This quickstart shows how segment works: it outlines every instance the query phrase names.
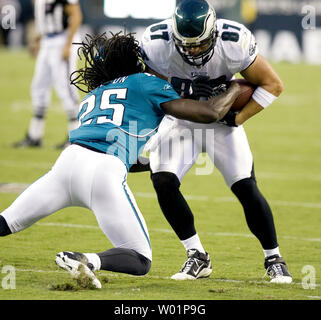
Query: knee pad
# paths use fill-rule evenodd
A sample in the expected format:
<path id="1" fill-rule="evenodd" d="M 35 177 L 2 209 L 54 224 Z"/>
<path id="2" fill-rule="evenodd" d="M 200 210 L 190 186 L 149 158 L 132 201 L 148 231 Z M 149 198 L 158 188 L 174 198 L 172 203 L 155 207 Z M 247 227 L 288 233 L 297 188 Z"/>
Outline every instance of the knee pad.
<path id="1" fill-rule="evenodd" d="M 180 181 L 176 175 L 170 172 L 157 172 L 159 173 L 154 173 L 151 175 L 151 179 L 153 183 L 155 190 L 162 190 L 175 189 L 179 189 L 180 185 Z"/>

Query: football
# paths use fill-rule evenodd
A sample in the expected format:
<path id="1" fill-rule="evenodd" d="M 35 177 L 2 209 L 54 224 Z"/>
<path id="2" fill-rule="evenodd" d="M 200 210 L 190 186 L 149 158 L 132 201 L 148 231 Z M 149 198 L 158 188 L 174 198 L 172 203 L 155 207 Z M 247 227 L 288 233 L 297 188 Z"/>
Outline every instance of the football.
<path id="1" fill-rule="evenodd" d="M 231 108 L 231 110 L 238 111 L 242 109 L 248 102 L 257 86 L 251 83 L 244 79 L 234 79 L 236 80 L 232 80 L 232 82 L 236 82 L 240 85 L 241 89 L 241 93 L 240 94 L 236 99 Z"/>

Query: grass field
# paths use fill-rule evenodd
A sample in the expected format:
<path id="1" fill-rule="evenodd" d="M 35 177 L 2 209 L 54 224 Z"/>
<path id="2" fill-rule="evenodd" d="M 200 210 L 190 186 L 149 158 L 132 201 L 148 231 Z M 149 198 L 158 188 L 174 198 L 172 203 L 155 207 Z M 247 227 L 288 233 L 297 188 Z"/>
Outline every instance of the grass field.
<path id="1" fill-rule="evenodd" d="M 147 276 L 140 277 L 104 272 L 97 273 L 103 284 L 102 290 L 86 290 L 75 287 L 63 290 L 63 284 L 72 283 L 67 273 L 57 267 L 54 262 L 55 254 L 63 250 L 86 252 L 99 252 L 109 248 L 110 244 L 98 227 L 94 216 L 90 211 L 80 208 L 64 209 L 37 223 L 25 231 L 0 239 L 0 300 L 58 300 L 288 300 L 321 300 L 321 130 L 320 121 L 321 97 L 320 66 L 279 64 L 274 66 L 284 82 L 285 90 L 281 97 L 269 108 L 247 122 L 245 127 L 255 160 L 256 173 L 260 188 L 270 202 L 274 215 L 281 253 L 285 258 L 293 277 L 293 283 L 289 285 L 270 284 L 267 278 L 262 278 L 265 272 L 263 253 L 258 241 L 249 233 L 241 207 L 216 171 L 209 176 L 196 176 L 194 167 L 184 178 L 182 188 L 194 212 L 199 235 L 214 264 L 214 271 L 211 278 L 192 282 L 178 282 L 170 280 L 170 276 L 178 271 L 186 257 L 185 251 L 160 211 L 148 173 L 129 174 L 129 183 L 148 225 L 153 251 L 153 265 Z M 64 112 L 55 95 L 47 119 L 44 148 L 17 150 L 10 145 L 24 136 L 28 126 L 31 113 L 29 90 L 33 72 L 34 62 L 26 52 L 10 52 L 2 50 L 0 54 L 1 67 L 0 84 L 1 92 L 0 111 L 0 212 L 8 207 L 25 185 L 31 183 L 50 169 L 59 154 L 53 146 L 63 141 L 67 124 Z M 15 289 L 5 289 L 6 274 L 4 266 L 14 266 L 16 273 Z M 307 268 L 315 273 L 303 273 Z M 304 289 L 304 282 L 308 285 L 309 289 Z"/>

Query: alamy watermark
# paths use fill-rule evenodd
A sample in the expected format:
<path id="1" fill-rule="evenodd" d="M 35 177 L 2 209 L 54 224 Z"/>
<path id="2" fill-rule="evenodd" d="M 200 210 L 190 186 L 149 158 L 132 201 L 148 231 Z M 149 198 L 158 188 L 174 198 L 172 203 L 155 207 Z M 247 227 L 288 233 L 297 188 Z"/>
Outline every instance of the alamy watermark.
<path id="1" fill-rule="evenodd" d="M 16 8 L 12 5 L 11 5 L 7 4 L 9 5 L 4 5 L 1 9 L 1 16 L 0 14 L 1 20 L 1 24 L 2 28 L 6 30 L 9 29 L 16 29 Z"/>
<path id="2" fill-rule="evenodd" d="M 314 266 L 310 265 L 306 265 L 302 268 L 301 273 L 305 275 L 304 276 L 302 279 L 302 285 L 303 289 L 315 289 L 316 287 L 316 271 Z"/>
<path id="3" fill-rule="evenodd" d="M 305 30 L 312 30 L 316 29 L 316 9 L 314 6 L 310 5 L 304 5 L 301 10 L 301 12 L 304 16 L 301 22 L 302 28 Z"/>
<path id="4" fill-rule="evenodd" d="M 195 172 L 196 175 L 208 175 L 212 174 L 215 166 L 213 162 L 214 158 L 214 128 L 180 128 L 179 132 L 174 128 L 164 132 L 159 132 L 154 136 L 150 137 L 154 130 L 148 129 L 139 130 L 138 125 L 136 121 L 129 121 L 129 125 L 128 132 L 116 128 L 109 130 L 106 136 L 106 141 L 108 145 L 106 153 L 115 155 L 124 162 L 132 165 L 137 162 L 137 154 L 142 154 L 146 151 L 145 145 L 149 139 L 157 139 L 153 150 L 147 150 L 147 151 L 155 151 L 157 155 L 157 161 L 160 166 L 178 167 L 177 169 L 186 171 L 196 163 Z M 172 129 L 174 134 L 172 136 Z"/>
<path id="5" fill-rule="evenodd" d="M 9 289 L 16 289 L 16 271 L 14 266 L 10 265 L 6 265 L 2 267 L 2 274 L 4 274 L 4 276 L 2 278 L 1 285 L 2 289 L 8 290 Z"/>

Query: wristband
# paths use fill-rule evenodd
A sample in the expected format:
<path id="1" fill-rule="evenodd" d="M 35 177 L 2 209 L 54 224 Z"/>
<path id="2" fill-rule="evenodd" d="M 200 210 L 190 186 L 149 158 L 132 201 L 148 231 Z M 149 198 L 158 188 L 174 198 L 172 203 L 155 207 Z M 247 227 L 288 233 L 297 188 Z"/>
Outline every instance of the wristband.
<path id="1" fill-rule="evenodd" d="M 237 112 L 230 110 L 229 110 L 225 116 L 220 120 L 218 122 L 226 125 L 232 127 L 237 127 L 236 123 L 235 122 L 236 116 L 238 112 Z"/>
<path id="2" fill-rule="evenodd" d="M 253 99 L 264 108 L 266 108 L 271 104 L 272 104 L 277 97 L 272 94 L 263 88 L 261 87 L 257 87 L 252 96 Z"/>

